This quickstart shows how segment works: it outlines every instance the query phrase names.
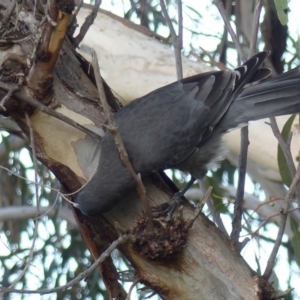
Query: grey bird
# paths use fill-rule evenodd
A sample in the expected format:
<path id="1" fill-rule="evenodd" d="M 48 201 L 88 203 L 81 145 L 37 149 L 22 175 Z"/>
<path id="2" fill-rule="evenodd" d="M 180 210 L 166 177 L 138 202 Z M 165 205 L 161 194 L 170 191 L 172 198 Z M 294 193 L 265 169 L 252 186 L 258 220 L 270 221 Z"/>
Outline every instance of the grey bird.
<path id="1" fill-rule="evenodd" d="M 163 87 L 133 101 L 118 111 L 114 116 L 134 170 L 143 176 L 156 171 L 161 171 L 169 168 L 178 169 L 191 174 L 192 180 L 196 178 L 200 179 L 204 177 L 211 162 L 221 159 L 221 155 L 223 151 L 222 135 L 230 130 L 246 125 L 249 121 L 274 116 L 296 113 L 300 112 L 300 66 L 276 77 L 258 82 L 257 81 L 270 75 L 270 71 L 261 67 L 269 52 L 265 51 L 257 54 L 235 70 L 215 71 L 200 74 L 186 78 Z M 102 141 L 100 160 L 96 173 L 86 185 L 75 197 L 75 201 L 84 215 L 92 215 L 109 211 L 119 202 L 135 190 L 135 183 L 128 171 L 121 161 L 111 133 L 107 132 Z M 247 83 L 257 82 L 251 85 Z"/>

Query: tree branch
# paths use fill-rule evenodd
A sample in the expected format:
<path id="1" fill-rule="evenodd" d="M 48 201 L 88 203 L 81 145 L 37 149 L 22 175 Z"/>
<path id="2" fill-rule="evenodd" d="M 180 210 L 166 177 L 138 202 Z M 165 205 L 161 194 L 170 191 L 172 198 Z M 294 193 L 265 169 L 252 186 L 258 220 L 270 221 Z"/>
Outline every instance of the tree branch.
<path id="1" fill-rule="evenodd" d="M 289 208 L 298 184 L 300 180 L 300 164 L 299 162 L 298 167 L 295 176 L 283 203 L 282 210 L 280 211 L 281 215 L 281 222 L 275 243 L 270 256 L 268 260 L 266 268 L 262 277 L 269 281 L 270 276 L 271 276 L 275 261 L 282 239 L 284 232 Z"/>
<path id="2" fill-rule="evenodd" d="M 251 38 L 250 43 L 250 47 L 248 56 L 249 58 L 253 55 L 255 54 L 257 45 L 257 39 L 259 26 L 259 22 L 262 6 L 262 0 L 257 0 L 254 16 L 252 30 Z"/>
<path id="3" fill-rule="evenodd" d="M 52 116 L 62 121 L 83 132 L 98 140 L 102 141 L 102 136 L 86 127 L 76 122 L 64 115 L 60 113 L 59 113 L 43 104 L 40 102 L 29 97 L 24 93 L 19 90 L 13 93 L 15 94 L 13 96 L 17 99 L 22 101 L 42 111 L 42 112 Z M 9 90 L 10 86 L 10 85 L 0 82 L 0 90 L 7 91 Z"/>
<path id="4" fill-rule="evenodd" d="M 174 48 L 175 59 L 176 63 L 177 79 L 179 80 L 183 78 L 182 61 L 181 55 L 182 45 L 182 29 L 183 25 L 182 24 L 183 20 L 182 15 L 182 4 L 181 0 L 178 0 L 178 37 L 175 31 L 174 27 L 168 13 L 164 0 L 160 0 L 160 5 L 164 16 L 170 30 L 171 35 L 172 39 L 172 44 Z"/>
<path id="5" fill-rule="evenodd" d="M 237 48 L 238 53 L 242 61 L 244 62 L 246 61 L 246 57 L 241 47 L 238 39 L 230 23 L 230 21 L 225 9 L 221 0 L 214 0 L 214 2 L 218 9 L 221 15 L 229 33 L 232 39 L 232 40 Z"/>
<path id="6" fill-rule="evenodd" d="M 241 129 L 241 141 L 240 143 L 241 147 L 239 159 L 238 177 L 238 181 L 237 190 L 234 206 L 234 215 L 232 223 L 232 231 L 230 236 L 233 244 L 237 251 L 241 250 L 239 239 L 240 234 L 242 227 L 241 225 L 243 208 L 244 195 L 245 183 L 247 164 L 247 158 L 249 142 L 248 135 L 248 126 Z"/>
<path id="7" fill-rule="evenodd" d="M 94 21 L 97 16 L 102 0 L 96 0 L 94 5 L 93 6 L 91 13 L 86 17 L 85 21 L 81 27 L 79 33 L 73 40 L 75 47 L 78 47 L 84 38 L 90 27 L 94 22 Z"/>

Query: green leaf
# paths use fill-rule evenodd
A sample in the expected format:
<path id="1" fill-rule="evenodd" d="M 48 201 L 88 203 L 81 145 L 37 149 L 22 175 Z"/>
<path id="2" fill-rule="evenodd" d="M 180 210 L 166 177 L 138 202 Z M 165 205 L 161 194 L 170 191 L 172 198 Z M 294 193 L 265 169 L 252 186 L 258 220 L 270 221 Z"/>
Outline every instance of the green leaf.
<path id="1" fill-rule="evenodd" d="M 280 21 L 282 25 L 287 25 L 288 21 L 288 17 L 287 13 L 288 7 L 288 1 L 286 0 L 274 0 L 275 5 L 279 21 Z"/>
<path id="2" fill-rule="evenodd" d="M 278 145 L 277 159 L 278 161 L 279 171 L 283 182 L 289 187 L 292 181 L 292 177 L 285 157 L 280 145 Z M 282 130 L 281 134 L 285 142 L 288 138 L 291 131 L 291 128 L 294 121 L 296 115 L 292 115 L 285 124 Z"/>
<path id="3" fill-rule="evenodd" d="M 293 246 L 295 256 L 296 260 L 297 263 L 300 268 L 300 233 L 297 222 L 292 218 L 290 218 L 291 228 L 294 235 L 293 236 L 291 240 L 291 242 Z"/>

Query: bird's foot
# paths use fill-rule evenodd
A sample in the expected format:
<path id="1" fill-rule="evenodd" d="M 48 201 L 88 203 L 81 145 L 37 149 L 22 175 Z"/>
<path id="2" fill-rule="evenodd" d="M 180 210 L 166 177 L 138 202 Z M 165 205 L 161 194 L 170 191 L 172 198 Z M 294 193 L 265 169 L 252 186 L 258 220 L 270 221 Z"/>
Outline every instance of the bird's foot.
<path id="1" fill-rule="evenodd" d="M 182 202 L 183 193 L 181 192 L 177 192 L 179 193 L 174 194 L 170 201 L 167 203 L 163 203 L 163 204 L 152 208 L 152 214 L 154 218 L 158 218 L 161 217 L 166 216 L 166 220 L 169 221 L 171 220 L 173 215 L 176 210 L 180 205 Z"/>

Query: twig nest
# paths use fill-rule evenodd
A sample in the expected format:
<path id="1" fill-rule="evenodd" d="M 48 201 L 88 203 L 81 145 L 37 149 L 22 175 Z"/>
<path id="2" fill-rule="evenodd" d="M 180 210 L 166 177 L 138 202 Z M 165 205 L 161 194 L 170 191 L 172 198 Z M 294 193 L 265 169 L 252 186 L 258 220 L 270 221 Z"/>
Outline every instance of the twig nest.
<path id="1" fill-rule="evenodd" d="M 182 214 L 182 208 L 179 208 L 173 215 L 171 219 L 166 216 L 162 216 L 153 218 L 153 224 L 154 228 L 152 232 L 149 230 L 147 220 L 143 218 L 139 220 L 131 232 L 135 237 L 133 245 L 134 250 L 145 256 L 151 260 L 161 260 L 170 259 L 177 255 L 182 251 L 186 244 L 189 229 L 191 224 L 183 219 Z"/>

